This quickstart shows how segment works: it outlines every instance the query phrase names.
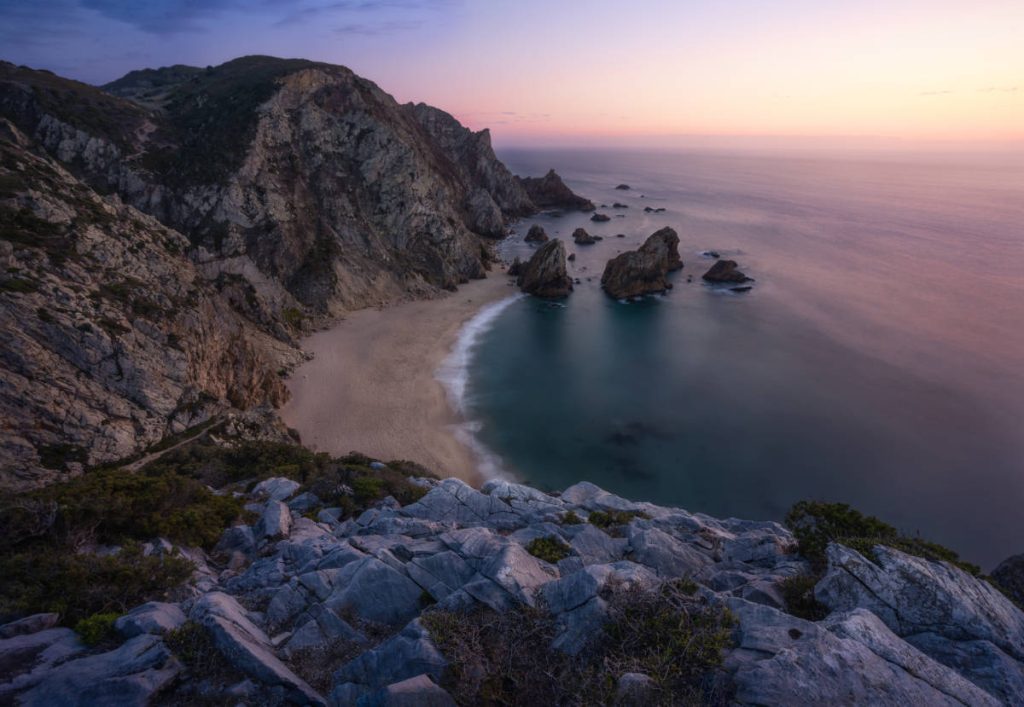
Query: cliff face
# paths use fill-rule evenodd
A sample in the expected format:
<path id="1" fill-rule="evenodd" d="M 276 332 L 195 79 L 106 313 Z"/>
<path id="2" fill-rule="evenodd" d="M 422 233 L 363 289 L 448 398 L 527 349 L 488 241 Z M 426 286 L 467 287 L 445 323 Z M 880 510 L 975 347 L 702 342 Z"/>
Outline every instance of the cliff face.
<path id="1" fill-rule="evenodd" d="M 4 342 L 0 349 L 0 412 L 5 422 L 0 434 L 0 486 L 22 488 L 51 480 L 79 465 L 116 460 L 207 418 L 217 407 L 243 408 L 282 401 L 286 392 L 276 369 L 299 356 L 286 331 L 263 330 L 240 312 L 247 306 L 255 313 L 261 305 L 258 295 L 229 277 L 210 281 L 184 255 L 189 243 L 181 234 L 113 198 L 104 199 L 48 157 L 31 153 L 29 140 L 6 120 L 0 122 L 0 327 Z"/>
<path id="2" fill-rule="evenodd" d="M 495 157 L 487 132 L 472 133 L 447 114 L 424 105 L 401 105 L 375 85 L 340 66 L 249 56 L 208 70 L 179 67 L 131 74 L 107 87 L 134 102 L 46 74 L 4 65 L 0 69 L 0 108 L 47 150 L 96 188 L 115 191 L 127 202 L 181 232 L 209 253 L 206 268 L 245 275 L 255 270 L 284 307 L 295 306 L 288 294 L 311 313 L 324 314 L 412 296 L 424 296 L 485 275 L 489 259 L 484 237 L 503 237 L 506 219 L 536 210 L 519 183 Z"/>

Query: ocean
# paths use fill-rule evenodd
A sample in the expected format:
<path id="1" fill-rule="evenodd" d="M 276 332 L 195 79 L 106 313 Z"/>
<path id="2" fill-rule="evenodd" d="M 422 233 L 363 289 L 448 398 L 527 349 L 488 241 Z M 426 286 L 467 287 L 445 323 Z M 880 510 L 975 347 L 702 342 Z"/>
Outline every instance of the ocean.
<path id="1" fill-rule="evenodd" d="M 583 151 L 506 151 L 499 154 L 514 173 L 539 175 L 554 167 L 574 190 L 599 204 L 625 203 L 628 209 L 598 208 L 612 220 L 593 224 L 588 213 L 543 214 L 521 221 L 499 249 L 505 258 L 528 257 L 533 248 L 522 239 L 531 224 L 538 223 L 578 255 L 569 272 L 582 281 L 565 301 L 548 302 L 519 295 L 490 306 L 467 326 L 441 377 L 468 421 L 462 434 L 487 460 L 485 472 L 556 490 L 585 479 L 624 496 L 720 516 L 780 520 L 799 499 L 842 501 L 887 520 L 904 531 L 946 544 L 986 569 L 1024 548 L 1024 155 L 969 155 Z M 683 262 L 670 293 L 624 304 L 605 295 L 598 284 L 605 262 L 665 225 L 678 231 Z M 702 252 L 710 250 L 735 261 L 756 282 L 743 294 L 708 287 L 699 278 L 714 261 Z M 605 238 L 593 246 L 573 246 L 570 233 L 579 225 Z"/>

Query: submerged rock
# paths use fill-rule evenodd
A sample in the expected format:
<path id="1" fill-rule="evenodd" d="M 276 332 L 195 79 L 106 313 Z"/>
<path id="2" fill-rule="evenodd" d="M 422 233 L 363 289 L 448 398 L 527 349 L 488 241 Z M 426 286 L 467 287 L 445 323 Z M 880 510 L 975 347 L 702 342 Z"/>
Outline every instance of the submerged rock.
<path id="1" fill-rule="evenodd" d="M 701 277 L 706 281 L 712 283 L 743 283 L 753 280 L 737 269 L 737 263 L 732 260 L 719 260 Z"/>
<path id="2" fill-rule="evenodd" d="M 536 251 L 528 262 L 522 266 L 518 277 L 517 284 L 523 292 L 545 298 L 558 298 L 567 296 L 573 289 L 572 281 L 567 274 L 565 249 L 561 239 L 555 239 L 548 242 Z"/>
<path id="3" fill-rule="evenodd" d="M 593 202 L 574 193 L 552 168 L 544 177 L 535 178 L 527 177 L 517 177 L 518 181 L 532 202 L 541 209 L 549 209 L 553 208 L 592 211 L 595 207 Z"/>
<path id="4" fill-rule="evenodd" d="M 596 222 L 605 222 L 610 221 L 610 218 L 607 214 L 596 213 L 591 216 L 591 221 Z"/>
<path id="5" fill-rule="evenodd" d="M 623 183 L 618 185 L 614 188 L 617 190 L 630 190 L 631 186 L 627 184 Z"/>
<path id="6" fill-rule="evenodd" d="M 668 273 L 682 268 L 683 264 L 678 253 L 678 236 L 673 229 L 666 227 L 652 234 L 638 250 L 622 253 L 608 262 L 601 279 L 602 286 L 608 294 L 618 299 L 665 291 L 672 286 L 667 279 Z"/>
<path id="7" fill-rule="evenodd" d="M 524 240 L 527 242 L 545 242 L 549 239 L 544 228 L 538 224 L 533 224 L 530 228 Z"/>

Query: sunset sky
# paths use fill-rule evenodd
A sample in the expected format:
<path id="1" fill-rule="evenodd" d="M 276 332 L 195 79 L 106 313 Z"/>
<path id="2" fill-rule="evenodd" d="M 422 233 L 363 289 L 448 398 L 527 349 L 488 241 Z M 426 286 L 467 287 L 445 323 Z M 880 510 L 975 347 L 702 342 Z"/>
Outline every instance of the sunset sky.
<path id="1" fill-rule="evenodd" d="M 889 140 L 894 142 L 979 141 L 1004 143 L 1024 140 L 1024 0 L 639 0 L 387 0 L 379 3 L 356 0 L 60 0 L 39 2 L 0 0 L 0 57 L 94 83 L 108 82 L 132 69 L 181 63 L 205 66 L 250 53 L 302 57 L 343 64 L 378 83 L 401 101 L 423 101 L 446 109 L 472 128 L 490 127 L 498 145 L 618 143 L 647 144 L 711 136 Z"/>

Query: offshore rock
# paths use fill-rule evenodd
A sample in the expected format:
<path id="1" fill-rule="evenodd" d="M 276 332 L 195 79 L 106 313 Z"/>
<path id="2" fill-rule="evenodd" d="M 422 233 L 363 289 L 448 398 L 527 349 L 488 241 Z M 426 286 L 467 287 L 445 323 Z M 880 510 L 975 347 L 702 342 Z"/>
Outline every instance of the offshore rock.
<path id="1" fill-rule="evenodd" d="M 608 262 L 602 275 L 601 283 L 606 292 L 613 297 L 621 299 L 665 291 L 672 287 L 667 278 L 669 272 L 680 269 L 684 266 L 678 254 L 678 236 L 673 229 L 666 227 L 652 234 L 638 250 L 622 253 Z"/>
<path id="2" fill-rule="evenodd" d="M 540 243 L 548 241 L 548 236 L 543 227 L 539 224 L 533 224 L 525 237 L 525 241 L 530 242 L 536 242 Z"/>
<path id="3" fill-rule="evenodd" d="M 561 239 L 555 239 L 548 242 L 534 253 L 530 259 L 522 268 L 518 277 L 517 284 L 522 291 L 543 298 L 565 298 L 573 289 L 572 281 L 567 274 L 565 249 Z"/>
<path id="4" fill-rule="evenodd" d="M 552 168 L 545 176 L 537 178 L 525 177 L 518 180 L 534 204 L 541 209 L 572 209 L 586 211 L 592 211 L 595 207 L 591 201 L 575 194 Z"/>
<path id="5" fill-rule="evenodd" d="M 737 269 L 737 263 L 732 260 L 717 260 L 713 266 L 702 276 L 702 279 L 711 283 L 743 283 L 753 280 Z"/>
<path id="6" fill-rule="evenodd" d="M 599 238 L 590 234 L 583 228 L 581 227 L 574 230 L 572 236 L 575 244 L 580 245 L 588 245 L 596 243 Z"/>

